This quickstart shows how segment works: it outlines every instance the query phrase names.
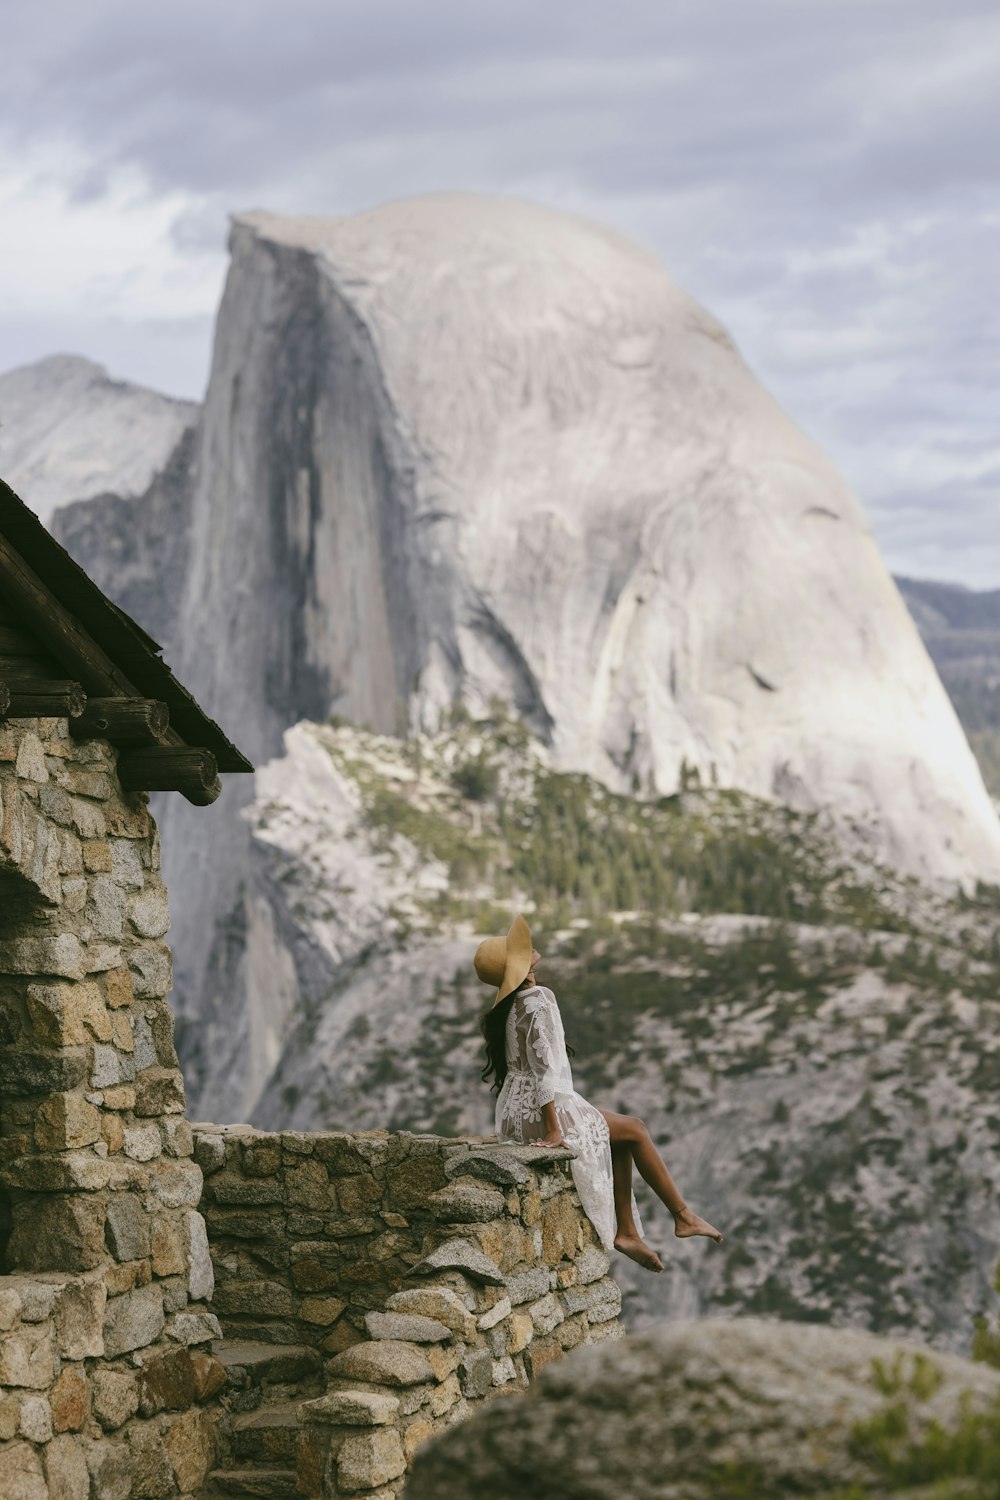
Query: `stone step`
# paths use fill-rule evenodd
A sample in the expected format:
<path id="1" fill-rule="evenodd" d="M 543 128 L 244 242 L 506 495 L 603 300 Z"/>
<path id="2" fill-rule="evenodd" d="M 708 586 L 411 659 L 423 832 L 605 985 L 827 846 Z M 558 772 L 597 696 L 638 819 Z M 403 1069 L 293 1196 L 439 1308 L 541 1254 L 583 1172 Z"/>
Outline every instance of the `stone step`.
<path id="1" fill-rule="evenodd" d="M 230 1388 L 242 1386 L 293 1385 L 319 1379 L 322 1373 L 322 1361 L 318 1350 L 309 1346 L 272 1344 L 224 1339 L 213 1341 L 212 1353 L 225 1367 L 230 1377 Z"/>
<path id="2" fill-rule="evenodd" d="M 259 1500 L 302 1500 L 301 1492 L 297 1489 L 294 1469 L 249 1467 L 224 1470 L 215 1470 L 210 1473 L 205 1488 L 200 1492 L 199 1500 L 241 1500 L 245 1497 L 255 1497 Z"/>
<path id="3" fill-rule="evenodd" d="M 254 1411 L 238 1415 L 232 1420 L 231 1447 L 236 1458 L 245 1461 L 272 1463 L 284 1461 L 294 1464 L 298 1436 L 300 1429 L 297 1412 L 297 1401 L 261 1407 Z"/>

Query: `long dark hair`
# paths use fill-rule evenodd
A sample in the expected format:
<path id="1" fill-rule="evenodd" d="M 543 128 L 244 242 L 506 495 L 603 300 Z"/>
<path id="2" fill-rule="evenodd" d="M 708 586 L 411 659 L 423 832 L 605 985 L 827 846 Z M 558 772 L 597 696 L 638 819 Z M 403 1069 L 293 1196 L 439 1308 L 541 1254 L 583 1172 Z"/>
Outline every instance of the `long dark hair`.
<path id="1" fill-rule="evenodd" d="M 507 1018 L 517 994 L 526 987 L 531 988 L 526 977 L 519 986 L 481 1016 L 480 1027 L 485 1041 L 486 1063 L 481 1075 L 484 1081 L 488 1081 L 491 1074 L 495 1075 L 490 1091 L 499 1092 L 507 1073 L 506 1042 L 505 1035 Z M 575 1049 L 567 1043 L 566 1050 L 569 1056 L 575 1055 Z"/>

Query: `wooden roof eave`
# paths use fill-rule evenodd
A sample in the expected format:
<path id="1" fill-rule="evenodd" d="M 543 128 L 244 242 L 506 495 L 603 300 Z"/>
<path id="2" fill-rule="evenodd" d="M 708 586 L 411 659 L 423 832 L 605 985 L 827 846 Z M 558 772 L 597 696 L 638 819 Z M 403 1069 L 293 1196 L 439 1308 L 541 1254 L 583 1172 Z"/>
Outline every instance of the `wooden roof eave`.
<path id="1" fill-rule="evenodd" d="M 178 747 L 196 746 L 212 751 L 219 771 L 254 771 L 253 766 L 175 677 L 163 659 L 154 653 L 162 648 L 123 610 L 114 604 L 49 533 L 28 506 L 0 479 L 0 591 L 71 677 L 80 682 L 87 693 L 102 697 L 154 698 L 166 702 L 171 720 L 163 741 Z M 62 601 L 68 597 L 86 609 L 87 625 Z M 36 570 L 40 564 L 51 583 L 45 582 Z"/>

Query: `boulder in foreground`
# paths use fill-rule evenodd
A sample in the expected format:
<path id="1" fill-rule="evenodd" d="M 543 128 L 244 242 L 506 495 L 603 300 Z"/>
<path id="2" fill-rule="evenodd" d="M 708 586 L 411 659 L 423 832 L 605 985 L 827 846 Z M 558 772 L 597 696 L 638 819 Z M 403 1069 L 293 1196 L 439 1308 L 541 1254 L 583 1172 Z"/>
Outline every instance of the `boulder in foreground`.
<path id="1" fill-rule="evenodd" d="M 494 1500 L 561 1495 L 591 1500 L 773 1500 L 779 1496 L 824 1496 L 828 1500 L 859 1500 L 863 1496 L 985 1496 L 994 1494 L 1000 1458 L 1000 1371 L 925 1347 L 849 1329 L 746 1318 L 663 1324 L 622 1341 L 580 1350 L 546 1369 L 528 1394 L 490 1403 L 465 1422 L 427 1443 L 415 1459 L 404 1500 Z"/>

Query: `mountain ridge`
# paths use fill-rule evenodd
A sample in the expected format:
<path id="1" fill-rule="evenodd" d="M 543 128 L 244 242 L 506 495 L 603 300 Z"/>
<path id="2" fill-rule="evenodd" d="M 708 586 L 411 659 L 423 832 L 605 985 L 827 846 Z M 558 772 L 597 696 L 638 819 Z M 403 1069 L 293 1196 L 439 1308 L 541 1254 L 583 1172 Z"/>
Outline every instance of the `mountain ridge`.
<path id="1" fill-rule="evenodd" d="M 248 1115 L 257 1126 L 308 1129 L 363 1125 L 476 1135 L 493 1131 L 493 1098 L 477 1078 L 484 1062 L 477 1018 L 490 999 L 471 967 L 478 938 L 505 929 L 515 909 L 528 913 L 543 979 L 557 995 L 574 1056 L 574 1083 L 593 1103 L 644 1118 L 688 1201 L 727 1234 L 718 1254 L 698 1257 L 671 1238 L 669 1218 L 640 1180 L 635 1185 L 650 1238 L 669 1265 L 668 1280 L 616 1262 L 628 1325 L 729 1310 L 919 1334 L 937 1346 L 965 1353 L 975 1317 L 989 1311 L 1000 1226 L 998 988 L 1000 973 L 1000 890 L 963 903 L 937 896 L 845 849 L 833 824 L 711 788 L 642 805 L 591 780 L 554 771 L 503 717 L 460 724 L 402 756 L 397 742 L 343 725 L 298 725 L 286 735 L 286 754 L 260 769 L 261 796 L 247 812 L 253 834 L 249 873 L 255 907 L 273 913 L 249 1030 L 230 1044 L 269 1052 L 273 1071 Z M 497 776 L 473 799 L 461 792 L 484 747 Z M 599 875 L 567 889 L 559 858 L 574 847 L 583 853 L 576 867 Z M 660 849 L 660 888 L 648 888 L 650 851 Z M 621 909 L 636 890 L 646 909 Z"/>
<path id="2" fill-rule="evenodd" d="M 831 808 L 875 860 L 949 883 L 1000 880 L 1000 826 L 959 723 L 850 492 L 825 457 L 761 389 L 715 320 L 681 291 L 648 252 L 577 218 L 525 204 L 459 196 L 399 203 L 340 221 L 237 217 L 206 399 L 184 463 L 137 507 L 131 553 L 102 568 L 138 601 L 148 578 L 175 673 L 259 766 L 282 755 L 289 726 L 338 714 L 388 735 L 433 731 L 457 703 L 482 716 L 496 695 L 511 703 L 555 768 L 646 799 L 678 793 L 692 778 L 796 809 Z M 221 1088 L 237 1114 L 253 1107 L 275 1064 L 269 1028 L 244 1056 L 228 1045 L 290 982 L 277 917 L 248 881 L 254 785 L 232 777 L 211 818 L 154 793 L 172 899 L 176 1006 L 192 1048 L 199 1030 L 219 1040 L 218 1058 L 187 1056 L 193 1103 Z M 93 507 L 74 544 L 97 550 L 110 517 Z M 60 514 L 66 531 L 86 517 L 73 506 Z M 161 601 L 177 592 L 172 633 Z"/>
<path id="3" fill-rule="evenodd" d="M 83 356 L 58 354 L 0 374 L 0 473 L 47 526 L 58 506 L 113 493 L 125 499 L 139 498 L 167 464 L 185 431 L 196 423 L 199 404 L 170 397 L 143 386 L 110 377 L 105 367 Z"/>

